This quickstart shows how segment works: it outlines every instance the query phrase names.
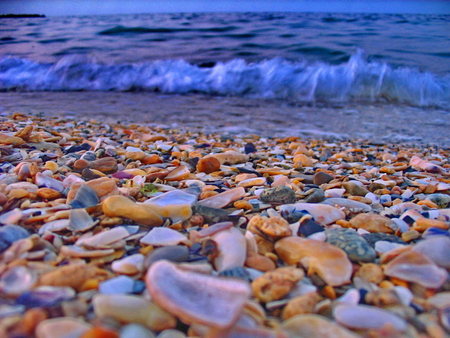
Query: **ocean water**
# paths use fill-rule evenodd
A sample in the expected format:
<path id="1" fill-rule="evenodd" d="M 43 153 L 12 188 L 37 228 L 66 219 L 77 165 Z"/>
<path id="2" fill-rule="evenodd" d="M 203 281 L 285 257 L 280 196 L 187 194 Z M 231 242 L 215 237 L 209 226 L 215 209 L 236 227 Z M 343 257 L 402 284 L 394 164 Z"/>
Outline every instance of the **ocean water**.
<path id="1" fill-rule="evenodd" d="M 133 91 L 184 94 L 198 93 L 215 96 L 228 96 L 252 99 L 272 99 L 293 102 L 349 103 L 354 102 L 365 104 L 383 103 L 425 108 L 450 109 L 450 15 L 330 13 L 174 13 L 168 14 L 139 14 L 96 16 L 75 16 L 0 20 L 0 92 L 65 91 Z"/>

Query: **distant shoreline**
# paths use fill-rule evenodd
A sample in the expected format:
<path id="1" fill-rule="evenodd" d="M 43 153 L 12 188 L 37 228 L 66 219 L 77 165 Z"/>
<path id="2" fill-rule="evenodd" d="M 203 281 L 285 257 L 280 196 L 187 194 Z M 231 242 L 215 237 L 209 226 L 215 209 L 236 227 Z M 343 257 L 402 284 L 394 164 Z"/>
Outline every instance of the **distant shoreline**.
<path id="1" fill-rule="evenodd" d="M 0 14 L 0 19 L 5 18 L 45 18 L 46 16 L 42 14 Z"/>

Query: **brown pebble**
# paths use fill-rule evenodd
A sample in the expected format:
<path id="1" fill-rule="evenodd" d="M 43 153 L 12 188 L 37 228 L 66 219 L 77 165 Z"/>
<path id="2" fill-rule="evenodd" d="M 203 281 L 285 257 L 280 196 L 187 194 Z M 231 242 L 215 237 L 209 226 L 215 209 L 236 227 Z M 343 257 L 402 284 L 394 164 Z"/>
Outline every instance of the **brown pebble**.
<path id="1" fill-rule="evenodd" d="M 254 208 L 250 202 L 243 200 L 239 200 L 235 202 L 234 202 L 233 206 L 238 209 L 243 209 L 253 211 L 254 209 Z"/>
<path id="2" fill-rule="evenodd" d="M 357 229 L 361 228 L 374 233 L 380 232 L 385 233 L 394 233 L 393 227 L 389 227 L 396 224 L 390 219 L 384 216 L 376 214 L 359 214 L 353 218 L 349 221 L 352 226 Z"/>
<path id="3" fill-rule="evenodd" d="M 74 162 L 74 169 L 80 172 L 81 171 L 84 169 L 89 167 L 89 162 L 87 160 L 83 159 L 79 159 Z"/>
<path id="4" fill-rule="evenodd" d="M 297 297 L 296 297 L 289 301 L 287 305 L 283 308 L 282 315 L 283 320 L 286 320 L 294 316 L 302 314 L 314 313 L 315 307 L 320 299 L 320 296 L 315 292 L 309 292 L 305 294 Z"/>
<path id="5" fill-rule="evenodd" d="M 284 237 L 291 236 L 292 232 L 287 221 L 281 217 L 270 217 L 270 218 L 258 215 L 253 216 L 248 224 L 247 229 L 253 233 L 258 234 L 262 233 L 274 239 L 278 239 Z"/>
<path id="6" fill-rule="evenodd" d="M 323 171 L 319 171 L 315 173 L 313 177 L 313 184 L 319 185 L 327 183 L 334 179 L 334 178 L 332 175 L 327 173 Z"/>
<path id="7" fill-rule="evenodd" d="M 31 335 L 34 333 L 36 328 L 39 323 L 48 318 L 48 314 L 47 313 L 44 309 L 36 307 L 37 308 L 32 308 L 26 311 L 22 319 L 22 323 L 24 331 L 27 333 Z"/>
<path id="8" fill-rule="evenodd" d="M 417 230 L 411 229 L 407 231 L 403 233 L 402 233 L 401 237 L 403 241 L 408 242 L 412 241 L 413 240 L 421 237 L 420 233 Z"/>
<path id="9" fill-rule="evenodd" d="M 220 170 L 220 165 L 221 167 L 220 161 L 214 157 L 210 156 L 209 157 L 201 158 L 198 162 L 196 168 L 198 172 L 203 172 L 207 174 Z"/>
<path id="10" fill-rule="evenodd" d="M 2 206 L 6 203 L 8 199 L 6 195 L 5 194 L 0 192 L 0 206 Z"/>
<path id="11" fill-rule="evenodd" d="M 424 218 L 420 218 L 416 220 L 416 221 L 413 225 L 412 229 L 417 231 L 422 232 L 431 227 L 439 228 L 445 230 L 449 229 L 449 224 L 446 222 L 432 219 Z"/>
<path id="12" fill-rule="evenodd" d="M 261 271 L 265 272 L 276 269 L 276 264 L 268 257 L 263 255 L 252 253 L 253 254 L 248 254 L 245 264 L 247 267 L 255 269 Z"/>
<path id="13" fill-rule="evenodd" d="M 8 198 L 11 199 L 19 199 L 29 197 L 29 193 L 27 190 L 19 188 L 20 189 L 11 189 L 8 194 Z"/>
<path id="14" fill-rule="evenodd" d="M 359 277 L 367 281 L 375 284 L 379 284 L 384 278 L 383 270 L 382 269 L 379 265 L 372 263 L 366 263 L 368 264 L 363 264 L 356 273 L 355 276 Z"/>
<path id="15" fill-rule="evenodd" d="M 94 278 L 98 280 L 104 280 L 112 277 L 112 274 L 106 270 L 98 268 L 94 266 L 90 265 L 73 264 L 59 267 L 52 271 L 46 273 L 41 276 L 39 280 L 39 285 L 62 286 L 60 287 L 68 286 L 78 291 L 81 289 L 86 280 Z"/>
<path id="16" fill-rule="evenodd" d="M 53 189 L 49 188 L 40 188 L 36 191 L 36 195 L 41 198 L 44 199 L 48 200 L 52 200 L 63 197 L 61 196 L 63 195 L 59 192 Z"/>
<path id="17" fill-rule="evenodd" d="M 281 299 L 288 294 L 296 283 L 303 279 L 304 275 L 303 270 L 292 267 L 282 267 L 268 272 L 254 280 L 251 284 L 254 296 L 264 303 L 267 303 L 272 301 Z"/>

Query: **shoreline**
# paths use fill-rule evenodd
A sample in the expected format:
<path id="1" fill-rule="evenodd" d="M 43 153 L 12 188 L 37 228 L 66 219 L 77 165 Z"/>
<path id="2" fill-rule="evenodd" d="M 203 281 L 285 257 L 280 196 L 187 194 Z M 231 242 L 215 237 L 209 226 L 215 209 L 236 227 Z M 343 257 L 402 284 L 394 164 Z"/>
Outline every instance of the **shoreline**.
<path id="1" fill-rule="evenodd" d="M 302 105 L 273 100 L 253 99 L 237 97 L 223 97 L 198 94 L 180 95 L 143 92 L 31 92 L 21 93 L 0 93 L 0 112 L 7 115 L 16 112 L 34 115 L 42 113 L 47 116 L 93 118 L 108 122 L 142 123 L 189 131 L 212 133 L 218 132 L 226 134 L 254 134 L 267 137 L 290 137 L 361 140 L 376 142 L 401 142 L 449 147 L 450 143 L 448 111 L 388 104 L 365 105 L 354 103 L 338 104 L 334 106 L 317 103 L 313 105 Z"/>

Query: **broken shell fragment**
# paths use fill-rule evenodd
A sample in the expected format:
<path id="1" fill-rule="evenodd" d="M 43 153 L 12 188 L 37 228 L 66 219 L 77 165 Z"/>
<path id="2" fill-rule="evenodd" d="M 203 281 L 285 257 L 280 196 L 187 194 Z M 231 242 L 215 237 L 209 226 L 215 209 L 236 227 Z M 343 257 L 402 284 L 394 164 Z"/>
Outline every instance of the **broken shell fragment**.
<path id="1" fill-rule="evenodd" d="M 164 309 L 188 323 L 193 322 L 202 324 L 222 329 L 229 327 L 236 321 L 249 297 L 251 293 L 250 286 L 246 282 L 235 279 L 211 276 L 184 270 L 167 261 L 157 261 L 149 269 L 146 275 L 145 280 L 148 290 L 153 300 Z"/>
<path id="2" fill-rule="evenodd" d="M 437 266 L 433 261 L 422 253 L 411 250 L 407 250 L 391 260 L 385 267 L 384 271 L 385 275 L 410 282 L 414 282 L 428 288 L 439 288 L 448 280 L 448 274 L 446 270 Z"/>

